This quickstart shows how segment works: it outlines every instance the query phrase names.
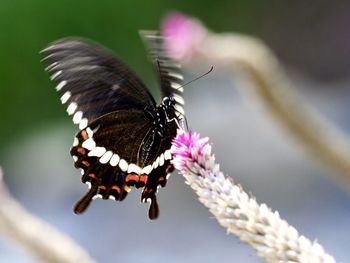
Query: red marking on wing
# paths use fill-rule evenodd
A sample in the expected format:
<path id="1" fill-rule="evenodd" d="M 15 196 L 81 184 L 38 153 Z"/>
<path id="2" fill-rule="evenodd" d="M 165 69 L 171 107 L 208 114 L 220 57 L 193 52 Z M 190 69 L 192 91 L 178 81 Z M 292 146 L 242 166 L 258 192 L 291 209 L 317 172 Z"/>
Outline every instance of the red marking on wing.
<path id="1" fill-rule="evenodd" d="M 76 149 L 76 151 L 83 155 L 85 155 L 86 151 L 83 147 L 80 147 Z"/>
<path id="2" fill-rule="evenodd" d="M 147 182 L 148 176 L 146 175 L 140 175 L 139 178 L 140 183 L 142 183 L 146 184 Z"/>
<path id="3" fill-rule="evenodd" d="M 165 171 L 167 174 L 173 172 L 174 170 L 174 165 L 170 163 L 169 163 Z"/>
<path id="4" fill-rule="evenodd" d="M 117 185 L 113 185 L 111 188 L 112 190 L 116 190 L 120 195 L 121 190 Z"/>
<path id="5" fill-rule="evenodd" d="M 130 192 L 131 190 L 131 189 L 128 185 L 124 185 L 123 187 L 126 192 Z"/>
<path id="6" fill-rule="evenodd" d="M 164 181 L 166 179 L 163 177 L 159 177 L 158 179 L 158 183 Z"/>
<path id="7" fill-rule="evenodd" d="M 82 137 L 85 141 L 86 140 L 88 139 L 88 135 L 86 131 L 84 130 L 82 131 L 81 132 Z"/>
<path id="8" fill-rule="evenodd" d="M 80 162 L 87 167 L 91 166 L 90 165 L 90 163 L 84 160 L 85 161 Z"/>
<path id="9" fill-rule="evenodd" d="M 94 179 L 97 179 L 95 174 L 91 173 L 89 174 L 88 175 L 88 176 Z"/>
<path id="10" fill-rule="evenodd" d="M 125 182 L 127 183 L 134 182 L 132 183 L 137 183 L 139 180 L 139 176 L 135 174 L 128 174 L 125 179 Z"/>

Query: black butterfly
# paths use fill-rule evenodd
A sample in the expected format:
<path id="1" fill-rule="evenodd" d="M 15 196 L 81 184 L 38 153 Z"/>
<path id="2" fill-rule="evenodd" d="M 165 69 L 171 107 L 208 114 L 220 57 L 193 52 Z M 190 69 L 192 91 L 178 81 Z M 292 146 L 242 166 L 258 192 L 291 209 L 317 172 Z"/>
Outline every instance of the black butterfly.
<path id="1" fill-rule="evenodd" d="M 73 117 L 73 122 L 79 125 L 80 130 L 76 135 L 70 152 L 75 162 L 75 167 L 81 169 L 82 181 L 89 186 L 89 190 L 77 203 L 74 208 L 74 212 L 78 214 L 84 212 L 93 199 L 97 198 L 110 199 L 122 201 L 130 190 L 131 185 L 137 188 L 142 187 L 141 202 L 150 202 L 149 219 L 157 218 L 159 211 L 156 198 L 157 189 L 166 185 L 168 174 L 174 170 L 173 166 L 170 162 L 172 158 L 170 151 L 171 141 L 176 134 L 177 129 L 184 116 L 182 91 L 181 82 L 183 78 L 179 71 L 180 66 L 173 62 L 166 54 L 162 46 L 162 37 L 155 32 L 142 32 L 141 35 L 148 46 L 150 54 L 158 74 L 163 101 L 158 105 L 141 80 L 121 61 L 114 56 L 107 50 L 95 44 L 79 39 L 69 38 L 56 41 L 41 52 L 45 55 L 44 61 L 48 63 L 46 70 L 52 74 L 50 79 L 57 83 L 56 89 L 60 94 L 62 104 L 67 105 L 67 113 Z"/>

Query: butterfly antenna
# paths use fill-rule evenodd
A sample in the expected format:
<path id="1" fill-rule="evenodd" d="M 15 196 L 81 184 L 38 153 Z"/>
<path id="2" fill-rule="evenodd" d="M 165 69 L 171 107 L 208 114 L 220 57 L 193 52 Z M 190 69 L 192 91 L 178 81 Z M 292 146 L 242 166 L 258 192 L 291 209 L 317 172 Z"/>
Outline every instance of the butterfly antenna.
<path id="1" fill-rule="evenodd" d="M 188 128 L 188 126 L 187 117 L 184 115 L 183 114 L 183 118 L 184 122 L 183 120 L 185 132 L 186 131 L 190 130 Z"/>
<path id="2" fill-rule="evenodd" d="M 186 86 L 191 83 L 207 75 L 212 72 L 214 67 L 212 65 L 210 69 L 208 72 L 207 72 L 188 82 L 182 85 L 175 90 L 177 90 L 185 86 Z"/>

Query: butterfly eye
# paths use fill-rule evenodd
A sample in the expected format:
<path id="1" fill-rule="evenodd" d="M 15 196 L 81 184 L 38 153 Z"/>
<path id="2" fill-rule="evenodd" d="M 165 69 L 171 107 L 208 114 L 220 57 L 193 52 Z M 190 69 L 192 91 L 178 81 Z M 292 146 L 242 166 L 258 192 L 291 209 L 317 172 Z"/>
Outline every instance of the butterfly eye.
<path id="1" fill-rule="evenodd" d="M 173 106 L 175 103 L 175 101 L 173 97 L 164 97 L 162 101 L 163 105 L 168 106 Z"/>
<path id="2" fill-rule="evenodd" d="M 163 104 L 165 105 L 169 105 L 169 101 L 170 101 L 169 97 L 164 97 L 162 101 Z"/>

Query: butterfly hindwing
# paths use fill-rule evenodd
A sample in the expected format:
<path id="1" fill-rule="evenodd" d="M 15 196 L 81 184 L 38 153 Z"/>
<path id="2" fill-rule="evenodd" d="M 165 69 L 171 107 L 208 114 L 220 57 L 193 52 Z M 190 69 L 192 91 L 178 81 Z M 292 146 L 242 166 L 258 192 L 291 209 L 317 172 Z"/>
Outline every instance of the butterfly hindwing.
<path id="1" fill-rule="evenodd" d="M 151 209 L 155 210 L 149 215 L 156 216 L 156 199 L 155 195 L 159 186 L 165 186 L 167 180 L 167 176 L 172 170 L 170 148 L 172 138 L 175 136 L 176 128 L 176 124 L 172 122 L 167 129 L 166 136 L 161 137 L 154 131 L 151 117 L 144 111 L 136 109 L 131 109 L 127 110 L 119 110 L 105 115 L 92 122 L 89 126 L 78 132 L 74 141 L 74 145 L 70 151 L 75 161 L 75 166 L 81 170 L 82 174 L 82 182 L 90 185 L 90 190 L 76 206 L 75 212 L 82 213 L 90 202 L 91 198 L 98 197 L 105 199 L 111 199 L 119 201 L 123 200 L 132 186 L 143 188 L 141 198 L 142 202 L 151 201 Z"/>

